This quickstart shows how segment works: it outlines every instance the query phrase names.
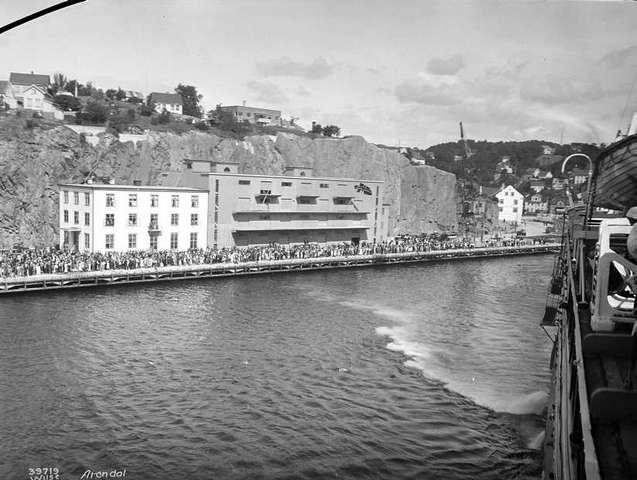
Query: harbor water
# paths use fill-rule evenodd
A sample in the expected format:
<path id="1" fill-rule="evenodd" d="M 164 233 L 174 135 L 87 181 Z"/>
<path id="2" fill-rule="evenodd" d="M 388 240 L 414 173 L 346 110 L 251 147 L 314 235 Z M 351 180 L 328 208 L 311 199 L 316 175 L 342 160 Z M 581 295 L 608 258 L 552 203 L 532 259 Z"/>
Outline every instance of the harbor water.
<path id="1" fill-rule="evenodd" d="M 60 479 L 79 479 L 88 472 L 125 471 L 125 479 L 230 479 L 327 478 L 448 479 L 539 478 L 541 470 L 540 442 L 549 380 L 550 340 L 539 327 L 552 260 L 550 255 L 530 256 L 334 270 L 26 294 L 0 298 L 0 479 L 28 479 L 29 468 L 58 468 Z"/>

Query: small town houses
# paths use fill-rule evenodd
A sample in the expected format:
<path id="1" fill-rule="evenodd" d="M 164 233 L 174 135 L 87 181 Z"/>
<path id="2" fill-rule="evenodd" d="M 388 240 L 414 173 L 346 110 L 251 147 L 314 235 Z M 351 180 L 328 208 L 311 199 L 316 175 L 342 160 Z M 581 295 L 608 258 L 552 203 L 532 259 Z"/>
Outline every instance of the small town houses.
<path id="1" fill-rule="evenodd" d="M 22 108 L 35 111 L 60 119 L 64 118 L 63 112 L 56 106 L 48 92 L 48 88 L 50 85 L 50 80 L 48 75 L 29 73 L 20 73 L 12 72 L 8 81 L 0 81 L 0 100 L 4 107 L 10 109 Z"/>

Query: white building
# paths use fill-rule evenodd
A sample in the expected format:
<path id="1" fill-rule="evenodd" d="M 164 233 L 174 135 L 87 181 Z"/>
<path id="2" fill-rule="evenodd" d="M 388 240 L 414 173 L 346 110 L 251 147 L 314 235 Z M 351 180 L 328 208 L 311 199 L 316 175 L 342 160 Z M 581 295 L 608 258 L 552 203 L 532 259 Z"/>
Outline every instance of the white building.
<path id="1" fill-rule="evenodd" d="M 60 247 L 95 252 L 100 252 L 155 249 L 159 250 L 199 248 L 205 248 L 207 243 L 208 191 L 204 189 L 171 187 L 98 184 L 59 184 L 59 205 Z"/>
<path id="2" fill-rule="evenodd" d="M 180 94 L 173 93 L 167 93 L 151 92 L 150 99 L 154 106 L 155 112 L 162 113 L 165 109 L 168 113 L 181 115 L 183 111 L 183 100 Z"/>
<path id="3" fill-rule="evenodd" d="M 498 216 L 499 221 L 517 223 L 521 223 L 524 205 L 524 196 L 513 187 L 509 185 L 500 190 L 496 195 L 498 202 L 499 211 Z"/>

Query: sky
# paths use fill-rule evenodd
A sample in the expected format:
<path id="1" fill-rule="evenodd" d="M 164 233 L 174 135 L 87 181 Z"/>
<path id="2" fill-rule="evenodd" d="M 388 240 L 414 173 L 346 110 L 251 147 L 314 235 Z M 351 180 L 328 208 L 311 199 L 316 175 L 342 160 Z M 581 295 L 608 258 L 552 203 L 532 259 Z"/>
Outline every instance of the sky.
<path id="1" fill-rule="evenodd" d="M 0 34 L 0 79 L 8 79 L 10 72 L 59 73 L 102 88 L 170 92 L 180 83 L 196 86 L 207 110 L 220 103 L 279 109 L 285 118 L 296 117 L 302 126 L 309 127 L 312 121 L 340 126 L 342 135 L 362 135 L 369 141 L 382 144 L 423 147 L 459 139 L 458 122 L 462 121 L 468 138 L 497 141 L 535 139 L 557 142 L 610 142 L 619 128 L 624 130 L 637 106 L 637 1 L 587 1 L 377 0 L 88 0 Z M 0 16 L 5 24 L 56 3 L 61 0 L 0 0 Z"/>

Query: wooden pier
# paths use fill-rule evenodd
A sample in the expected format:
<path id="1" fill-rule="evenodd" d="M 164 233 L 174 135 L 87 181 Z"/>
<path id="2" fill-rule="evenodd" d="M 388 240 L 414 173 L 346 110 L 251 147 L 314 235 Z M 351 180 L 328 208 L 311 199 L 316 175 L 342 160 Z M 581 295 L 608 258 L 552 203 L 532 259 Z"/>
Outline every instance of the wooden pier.
<path id="1" fill-rule="evenodd" d="M 559 251 L 560 244 L 547 244 L 506 247 L 491 247 L 432 251 L 326 257 L 245 262 L 239 263 L 226 263 L 160 267 L 82 272 L 73 272 L 61 274 L 48 274 L 6 278 L 0 278 L 0 295 L 32 291 L 53 290 L 98 286 L 117 285 L 175 280 L 222 277 L 271 273 L 371 266 L 424 262 L 523 255 L 555 253 Z"/>

